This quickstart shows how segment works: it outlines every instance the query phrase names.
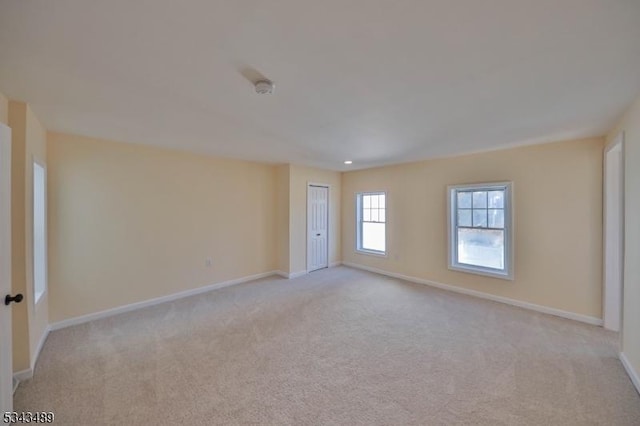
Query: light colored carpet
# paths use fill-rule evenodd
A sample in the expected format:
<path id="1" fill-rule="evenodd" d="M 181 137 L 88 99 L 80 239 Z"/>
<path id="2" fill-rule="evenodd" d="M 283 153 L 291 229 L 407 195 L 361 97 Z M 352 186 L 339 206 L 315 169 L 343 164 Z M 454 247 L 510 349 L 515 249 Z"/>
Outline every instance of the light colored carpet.
<path id="1" fill-rule="evenodd" d="M 616 356 L 617 335 L 600 328 L 343 267 L 313 273 L 292 281 L 273 277 L 53 332 L 45 345 L 33 379 L 21 384 L 15 396 L 15 411 L 55 411 L 58 424 L 67 425 L 317 425 L 640 425 L 640 399 Z"/>

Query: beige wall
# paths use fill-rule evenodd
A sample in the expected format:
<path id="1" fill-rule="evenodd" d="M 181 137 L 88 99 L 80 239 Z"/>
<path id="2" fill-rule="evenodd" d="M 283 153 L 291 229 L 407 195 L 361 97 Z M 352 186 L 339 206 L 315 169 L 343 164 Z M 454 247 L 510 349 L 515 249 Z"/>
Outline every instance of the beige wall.
<path id="1" fill-rule="evenodd" d="M 624 294 L 623 311 L 622 350 L 635 372 L 640 375 L 640 262 L 640 227 L 637 219 L 640 215 L 640 98 L 638 98 L 615 129 L 611 131 L 607 138 L 609 143 L 615 139 L 620 132 L 624 132 L 624 153 L 625 185 L 624 191 L 625 213 L 624 256 Z"/>
<path id="2" fill-rule="evenodd" d="M 276 167 L 250 162 L 222 159 L 136 145 L 105 141 L 51 132 L 48 136 L 50 320 L 54 322 L 228 280 L 275 270 L 277 266 L 276 239 Z M 214 260 L 211 268 L 204 265 L 207 258 Z"/>
<path id="3" fill-rule="evenodd" d="M 7 125 L 8 124 L 9 106 L 9 101 L 1 92 L 0 95 L 0 123 Z"/>
<path id="4" fill-rule="evenodd" d="M 341 173 L 313 168 L 291 165 L 290 170 L 290 234 L 289 238 L 290 264 L 289 272 L 294 274 L 302 272 L 307 270 L 306 262 L 307 238 L 307 183 L 313 183 L 330 184 L 329 205 L 329 264 L 341 261 L 341 225 L 340 221 L 341 209 Z"/>
<path id="5" fill-rule="evenodd" d="M 594 317 L 601 318 L 602 224 L 602 162 L 603 138 L 540 145 L 345 173 L 343 179 L 343 261 L 349 262 L 468 289 Z M 515 280 L 509 281 L 452 271 L 447 268 L 447 225 L 446 186 L 450 184 L 480 183 L 495 181 L 513 181 L 514 198 Z M 387 190 L 387 258 L 355 253 L 355 192 Z"/>
<path id="6" fill-rule="evenodd" d="M 277 243 L 278 265 L 278 270 L 282 273 L 288 274 L 290 270 L 290 260 L 289 241 L 290 227 L 289 229 L 290 213 L 289 209 L 290 203 L 290 165 L 286 164 L 277 167 L 277 198 L 276 202 L 277 216 Z"/>
<path id="7" fill-rule="evenodd" d="M 48 324 L 48 293 L 44 294 L 35 306 L 33 286 L 33 223 L 32 219 L 33 209 L 33 159 L 44 162 L 46 158 L 46 136 L 44 128 L 26 103 L 11 101 L 9 105 L 8 121 L 12 131 L 12 292 L 25 294 L 25 302 L 14 305 L 12 322 L 13 326 L 13 357 L 14 371 L 19 371 L 34 367 L 40 342 L 46 332 Z"/>

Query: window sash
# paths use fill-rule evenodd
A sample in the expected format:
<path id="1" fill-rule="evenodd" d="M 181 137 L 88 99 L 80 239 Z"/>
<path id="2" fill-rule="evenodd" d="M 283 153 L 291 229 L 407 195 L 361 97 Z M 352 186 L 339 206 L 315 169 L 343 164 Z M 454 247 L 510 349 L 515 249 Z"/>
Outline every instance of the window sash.
<path id="1" fill-rule="evenodd" d="M 380 191 L 375 192 L 364 192 L 356 194 L 356 220 L 357 224 L 356 247 L 356 251 L 365 253 L 369 253 L 379 255 L 386 255 L 386 221 L 387 217 L 386 210 L 386 192 Z M 377 250 L 379 249 L 365 247 L 366 239 L 364 228 L 366 224 L 378 225 L 382 225 L 384 229 L 384 250 Z M 375 198 L 382 195 L 383 199 Z M 368 219 L 365 220 L 365 214 Z"/>
<path id="2" fill-rule="evenodd" d="M 511 204 L 512 200 L 512 186 L 510 182 L 473 185 L 456 185 L 448 187 L 449 207 L 449 269 L 507 279 L 513 279 L 513 256 Z M 501 259 L 502 268 L 466 263 L 461 260 L 462 256 L 459 252 L 459 230 L 468 230 L 490 232 L 502 232 Z M 478 225 L 474 222 L 474 211 L 484 211 L 486 215 L 482 224 Z M 491 218 L 491 212 L 502 212 L 501 216 Z M 459 224 L 461 217 L 460 212 L 470 212 L 463 213 L 464 225 Z M 474 195 L 480 192 L 485 192 L 483 201 L 480 196 Z M 464 207 L 458 207 L 459 200 L 463 202 Z M 503 226 L 498 228 L 495 224 L 502 222 Z M 502 192 L 502 197 L 498 196 L 495 192 Z M 493 262 L 487 259 L 485 265 Z M 461 197 L 460 194 L 470 194 Z"/>

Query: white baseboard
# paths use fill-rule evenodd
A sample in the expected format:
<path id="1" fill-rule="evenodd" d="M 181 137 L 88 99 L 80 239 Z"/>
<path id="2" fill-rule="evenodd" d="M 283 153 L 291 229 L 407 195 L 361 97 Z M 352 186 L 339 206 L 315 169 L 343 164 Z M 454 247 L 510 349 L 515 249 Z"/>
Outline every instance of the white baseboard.
<path id="1" fill-rule="evenodd" d="M 13 373 L 13 392 L 15 393 L 19 385 L 19 383 L 25 380 L 32 379 L 38 359 L 41 351 L 48 336 L 51 329 L 50 326 L 47 326 L 40 339 L 35 353 L 30 361 L 30 368 L 20 371 Z"/>
<path id="2" fill-rule="evenodd" d="M 13 378 L 18 382 L 19 382 L 30 379 L 33 377 L 33 371 L 30 367 L 29 369 L 23 370 L 16 372 L 13 374 Z"/>
<path id="3" fill-rule="evenodd" d="M 287 279 L 291 279 L 299 277 L 307 274 L 307 271 L 301 271 L 290 273 L 282 271 L 277 271 L 275 274 Z"/>
<path id="4" fill-rule="evenodd" d="M 279 271 L 271 271 L 267 272 L 239 278 L 209 285 L 156 298 L 130 304 L 98 312 L 67 319 L 50 324 L 49 329 L 53 331 L 72 326 L 132 311 L 200 294 L 227 287 L 239 284 L 274 275 L 280 275 Z"/>
<path id="5" fill-rule="evenodd" d="M 631 380 L 639 394 L 640 392 L 640 376 L 635 370 L 624 353 L 622 351 L 619 355 L 619 358 L 623 366 Z"/>
<path id="6" fill-rule="evenodd" d="M 599 318 L 593 317 L 544 306 L 490 294 L 478 291 L 432 281 L 420 278 L 403 275 L 349 262 L 342 262 L 343 265 L 411 282 L 427 285 L 441 289 L 463 294 L 498 302 L 527 309 L 539 312 L 598 326 L 603 326 L 603 320 Z"/>
<path id="7" fill-rule="evenodd" d="M 37 346 L 36 351 L 31 361 L 31 370 L 35 372 L 35 367 L 36 365 L 42 349 L 49 334 L 51 329 L 51 327 L 47 325 L 39 341 Z"/>
<path id="8" fill-rule="evenodd" d="M 290 273 L 289 273 L 282 271 L 277 271 L 275 274 L 287 279 L 291 279 L 299 277 L 304 275 L 308 273 L 305 271 L 301 271 Z"/>
<path id="9" fill-rule="evenodd" d="M 299 271 L 291 273 L 284 272 L 279 270 L 280 271 L 276 271 L 276 274 L 284 278 L 291 279 L 299 277 L 305 275 L 309 273 L 308 271 Z M 328 267 L 331 268 L 336 267 L 342 265 L 342 261 L 337 261 L 335 262 L 331 262 Z"/>
<path id="10" fill-rule="evenodd" d="M 13 375 L 13 380 L 12 384 L 13 388 L 12 391 L 14 395 L 16 391 L 19 386 L 19 384 L 23 381 L 31 379 L 33 376 L 33 370 L 34 369 L 30 368 L 28 369 L 16 372 Z"/>

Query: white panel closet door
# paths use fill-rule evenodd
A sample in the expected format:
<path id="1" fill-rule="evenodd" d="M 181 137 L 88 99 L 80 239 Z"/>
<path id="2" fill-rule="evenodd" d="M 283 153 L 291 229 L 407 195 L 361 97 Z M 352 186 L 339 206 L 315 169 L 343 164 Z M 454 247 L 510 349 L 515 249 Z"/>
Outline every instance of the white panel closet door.
<path id="1" fill-rule="evenodd" d="M 308 226 L 307 249 L 307 271 L 309 272 L 328 267 L 328 210 L 329 188 L 326 186 L 308 185 L 307 204 L 307 211 L 308 217 L 307 222 Z"/>

